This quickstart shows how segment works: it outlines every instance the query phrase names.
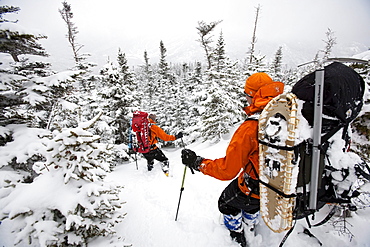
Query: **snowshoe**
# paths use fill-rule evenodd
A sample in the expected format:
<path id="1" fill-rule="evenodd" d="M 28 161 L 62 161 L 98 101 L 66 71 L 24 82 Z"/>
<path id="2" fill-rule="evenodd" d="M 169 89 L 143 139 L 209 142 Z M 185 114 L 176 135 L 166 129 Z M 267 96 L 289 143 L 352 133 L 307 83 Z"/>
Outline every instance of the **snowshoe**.
<path id="1" fill-rule="evenodd" d="M 259 143 L 260 158 L 260 187 L 261 207 L 260 212 L 263 220 L 270 229 L 275 232 L 281 232 L 291 228 L 293 221 L 293 211 L 295 203 L 295 198 L 298 170 L 298 166 L 293 162 L 294 153 L 293 149 L 298 122 L 298 105 L 296 96 L 291 93 L 286 94 L 282 94 L 270 101 L 261 114 L 259 121 Z"/>

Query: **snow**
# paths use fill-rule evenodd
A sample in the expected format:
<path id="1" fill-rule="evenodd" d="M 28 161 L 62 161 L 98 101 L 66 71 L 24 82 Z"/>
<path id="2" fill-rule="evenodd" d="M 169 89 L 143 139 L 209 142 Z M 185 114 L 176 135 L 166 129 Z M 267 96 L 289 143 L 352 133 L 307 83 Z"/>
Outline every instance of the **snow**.
<path id="1" fill-rule="evenodd" d="M 222 218 L 217 207 L 218 198 L 224 188 L 228 185 L 229 181 L 221 181 L 197 172 L 193 174 L 187 169 L 186 176 L 184 177 L 184 167 L 181 163 L 181 149 L 176 147 L 171 149 L 162 149 L 170 161 L 170 176 L 166 177 L 161 170 L 160 164 L 156 163 L 152 171 L 148 173 L 145 158 L 139 158 L 137 170 L 135 161 L 119 164 L 114 171 L 107 176 L 106 181 L 116 183 L 123 186 L 120 195 L 122 200 L 126 202 L 121 209 L 124 219 L 116 228 L 117 233 L 123 237 L 125 244 L 134 246 L 157 247 L 180 247 L 197 246 L 201 247 L 214 246 L 222 247 L 239 246 L 234 242 L 232 242 L 226 229 L 222 224 Z M 63 178 L 57 178 L 53 176 L 39 176 L 34 182 L 37 189 L 28 190 L 26 185 L 21 197 L 14 195 L 10 198 L 1 199 L 3 204 L 5 200 L 14 200 L 19 205 L 29 205 L 25 208 L 18 207 L 16 211 L 11 208 L 2 208 L 11 215 L 35 209 L 40 205 L 53 207 L 53 204 L 58 204 L 63 210 L 67 210 L 80 199 L 78 195 L 72 196 L 71 191 L 74 187 L 64 185 Z M 348 220 L 348 228 L 354 236 L 351 240 L 349 233 L 340 232 L 329 222 L 322 226 L 309 229 L 326 247 L 349 246 L 370 246 L 370 238 L 368 231 L 370 220 L 370 209 L 366 208 L 353 213 Z M 246 235 L 252 246 L 278 246 L 286 233 L 274 233 L 263 223 L 262 218 L 256 230 L 257 236 Z M 220 143 L 213 145 L 206 143 L 195 143 L 187 146 L 199 155 L 209 158 L 218 158 L 224 155 L 232 133 L 224 136 Z M 315 246 L 319 246 L 317 240 L 301 232 L 307 227 L 306 220 L 298 220 L 293 232 L 286 241 L 284 246 Z M 0 246 L 13 246 L 14 237 L 11 233 L 11 221 L 5 219 L 0 226 Z M 110 245 L 109 239 L 100 238 L 93 241 L 89 244 L 90 247 L 111 246 L 123 246 L 121 245 Z M 35 226 L 36 229 L 56 228 L 53 222 L 46 221 Z M 318 222 L 325 217 L 328 210 L 325 206 L 316 216 L 314 222 Z M 183 176 L 185 180 L 179 208 L 177 222 L 175 219 Z M 34 143 L 37 138 L 25 133 L 23 141 Z M 40 238 L 47 238 L 47 232 L 39 231 Z M 13 151 L 24 153 L 20 148 Z M 2 172 L 1 176 L 7 176 L 7 172 Z M 56 191 L 51 191 L 52 188 L 60 188 Z M 58 183 L 58 187 L 49 185 Z M 67 219 L 73 221 L 77 221 L 80 219 Z M 23 138 L 18 137 L 18 142 Z"/>
<path id="2" fill-rule="evenodd" d="M 370 58 L 370 50 L 366 50 L 368 51 L 365 51 L 361 53 L 354 55 L 353 58 L 361 59 L 364 60 L 368 60 L 369 62 Z"/>
<path id="3" fill-rule="evenodd" d="M 41 153 L 44 147 L 41 143 L 38 138 L 43 136 L 49 133 L 45 130 L 34 128 L 29 128 L 25 125 L 8 125 L 5 127 L 0 127 L 0 135 L 3 136 L 11 132 L 13 132 L 14 141 L 6 144 L 4 148 L 0 148 L 0 156 L 1 158 L 0 163 L 0 167 L 6 166 L 12 159 L 16 157 L 18 162 L 21 163 L 26 162 L 28 158 Z"/>
<path id="4" fill-rule="evenodd" d="M 135 246 L 171 247 L 176 246 L 180 247 L 197 246 L 203 247 L 212 246 L 239 246 L 230 240 L 227 230 L 221 223 L 221 215 L 218 210 L 217 205 L 218 197 L 229 182 L 225 181 L 220 181 L 200 173 L 192 174 L 187 169 L 177 222 L 175 220 L 176 212 L 184 170 L 180 157 L 180 149 L 162 149 L 170 160 L 171 172 L 171 177 L 165 177 L 162 172 L 158 163 L 150 173 L 146 169 L 146 160 L 141 158 L 138 162 L 138 171 L 134 162 L 120 165 L 109 177 L 114 180 L 119 181 L 126 187 L 122 191 L 122 196 L 127 202 L 123 209 L 127 214 L 122 223 L 118 228 L 118 232 L 122 233 L 127 243 L 131 243 Z M 370 246 L 370 236 L 366 233 L 370 222 L 369 209 L 357 211 L 349 221 L 353 226 L 349 229 L 355 236 L 351 243 L 347 236 L 339 236 L 329 223 L 323 226 L 309 229 L 325 246 Z M 260 224 L 257 229 L 258 235 L 252 239 L 252 246 L 278 246 L 286 232 L 277 234 L 268 229 L 260 218 Z M 318 246 L 314 239 L 302 233 L 303 227 L 307 227 L 304 219 L 297 222 L 296 227 L 284 246 L 308 246 Z M 221 157 L 225 150 L 227 143 L 224 139 L 219 145 L 209 146 L 205 143 L 201 144 L 193 144 L 186 147 L 197 152 L 198 155 L 209 158 Z M 319 222 L 325 215 L 325 208 L 316 217 Z"/>
<path id="5" fill-rule="evenodd" d="M 0 28 L 3 30 L 8 30 L 12 32 L 17 32 L 20 34 L 30 34 L 36 36 L 45 36 L 41 32 L 35 29 L 27 28 L 17 23 L 11 22 L 3 22 L 0 24 Z"/>

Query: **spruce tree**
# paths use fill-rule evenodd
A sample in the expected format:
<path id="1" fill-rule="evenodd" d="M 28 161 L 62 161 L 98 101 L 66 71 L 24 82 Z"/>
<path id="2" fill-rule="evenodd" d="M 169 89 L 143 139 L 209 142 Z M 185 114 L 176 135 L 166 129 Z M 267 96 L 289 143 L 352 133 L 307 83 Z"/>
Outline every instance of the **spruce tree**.
<path id="1" fill-rule="evenodd" d="M 247 53 L 247 57 L 245 66 L 244 71 L 245 69 L 244 75 L 249 76 L 257 72 L 266 72 L 266 67 L 265 69 L 266 64 L 264 63 L 265 55 L 259 54 L 261 53 L 256 54 L 255 48 L 257 41 L 257 36 L 256 34 L 259 15 L 261 10 L 261 6 L 259 4 L 256 8 L 256 14 L 253 33 L 250 47 Z"/>
<path id="2" fill-rule="evenodd" d="M 188 135 L 186 137 L 187 141 L 191 142 L 199 140 L 200 135 L 200 131 L 202 123 L 201 119 L 201 115 L 203 112 L 204 107 L 201 105 L 202 101 L 206 99 L 206 95 L 204 93 L 205 88 L 204 87 L 204 82 L 202 70 L 202 66 L 200 62 L 196 62 L 194 69 L 190 72 L 188 76 L 184 81 L 183 93 L 186 98 L 188 108 L 186 110 L 188 111 L 182 116 L 186 123 L 186 131 Z"/>
<path id="3" fill-rule="evenodd" d="M 117 99 L 116 109 L 111 109 L 116 111 L 116 115 L 115 124 L 117 127 L 117 137 L 116 144 L 120 144 L 125 142 L 128 143 L 128 139 L 127 132 L 129 128 L 130 118 L 129 120 L 129 115 L 132 111 L 131 109 L 135 108 L 140 105 L 140 101 L 142 97 L 143 92 L 139 89 L 134 78 L 134 74 L 129 68 L 125 53 L 123 53 L 119 48 L 118 57 L 117 55 L 118 69 L 119 81 L 121 85 L 123 94 L 121 95 L 122 99 Z"/>
<path id="4" fill-rule="evenodd" d="M 206 140 L 210 140 L 212 142 L 218 142 L 223 134 L 227 134 L 232 125 L 241 120 L 242 113 L 241 88 L 240 78 L 236 63 L 232 63 L 226 55 L 225 48 L 225 43 L 221 32 L 215 49 L 212 55 L 212 67 L 207 72 L 207 80 L 205 84 L 205 88 L 207 99 L 201 103 L 205 107 L 205 111 L 202 115 L 202 120 L 203 124 L 202 129 L 202 135 Z"/>
<path id="5" fill-rule="evenodd" d="M 203 48 L 205 52 L 205 56 L 208 64 L 208 69 L 210 69 L 212 65 L 212 58 L 211 58 L 213 51 L 213 49 L 210 44 L 213 42 L 211 32 L 215 29 L 218 24 L 222 22 L 223 21 L 218 21 L 212 22 L 208 24 L 207 23 L 203 21 L 199 21 L 198 23 L 198 27 L 196 27 L 196 30 L 197 28 L 200 39 L 196 41 L 200 42 L 200 43 Z"/>
<path id="6" fill-rule="evenodd" d="M 109 148 L 104 144 L 98 144 L 100 137 L 93 134 L 87 130 L 96 122 L 100 115 L 92 120 L 79 124 L 77 128 L 55 129 L 49 142 L 45 140 L 46 150 L 46 162 L 40 162 L 36 167 L 40 175 L 33 183 L 29 184 L 18 185 L 7 197 L 1 200 L 1 220 L 12 220 L 15 234 L 15 245 L 20 243 L 41 246 L 87 246 L 88 240 L 101 236 L 106 237 L 115 235 L 114 226 L 122 220 L 122 214 L 118 213 L 122 203 L 119 198 L 120 187 L 104 180 L 111 167 L 106 160 L 109 155 Z M 30 191 L 33 196 L 32 200 L 28 200 Z"/>
<path id="7" fill-rule="evenodd" d="M 174 94 L 174 81 L 175 79 L 173 75 L 170 71 L 170 68 L 168 64 L 166 56 L 167 56 L 167 50 L 164 45 L 163 41 L 160 41 L 160 47 L 159 45 L 160 53 L 160 58 L 156 77 L 156 81 L 155 100 L 153 103 L 153 109 L 157 116 L 157 118 L 160 122 L 162 127 L 166 130 L 172 125 L 171 116 L 173 112 L 174 108 L 173 100 Z"/>
<path id="8" fill-rule="evenodd" d="M 72 11 L 71 5 L 69 4 L 65 1 L 62 2 L 63 8 L 58 10 L 62 18 L 63 19 L 67 26 L 68 31 L 66 36 L 70 45 L 72 49 L 73 55 L 73 57 L 76 63 L 77 64 L 83 60 L 84 60 L 84 58 L 80 53 L 80 51 L 83 47 L 83 45 L 77 43 L 77 36 L 78 32 L 74 22 L 72 20 L 74 16 L 73 12 Z"/>
<path id="9" fill-rule="evenodd" d="M 47 36 L 40 34 L 28 33 L 24 32 L 22 28 L 15 22 L 11 22 L 3 18 L 3 15 L 9 13 L 15 13 L 21 10 L 19 7 L 7 6 L 0 6 L 0 21 L 1 25 L 0 34 L 0 53 L 5 53 L 10 54 L 15 62 L 20 62 L 19 55 L 25 55 L 48 56 L 48 55 L 42 45 L 38 43 L 38 40 L 47 38 Z"/>
<path id="10" fill-rule="evenodd" d="M 140 84 L 142 85 L 138 91 L 142 91 L 141 107 L 144 111 L 148 111 L 150 112 L 154 110 L 154 106 L 153 104 L 156 93 L 156 84 L 154 78 L 154 72 L 151 64 L 150 64 L 148 55 L 147 51 L 144 51 L 144 62 L 145 62 L 138 74 L 139 85 Z"/>
<path id="11" fill-rule="evenodd" d="M 280 46 L 277 51 L 276 50 L 275 56 L 270 68 L 270 76 L 274 79 L 280 81 L 281 81 L 283 77 L 282 64 L 282 46 Z"/>

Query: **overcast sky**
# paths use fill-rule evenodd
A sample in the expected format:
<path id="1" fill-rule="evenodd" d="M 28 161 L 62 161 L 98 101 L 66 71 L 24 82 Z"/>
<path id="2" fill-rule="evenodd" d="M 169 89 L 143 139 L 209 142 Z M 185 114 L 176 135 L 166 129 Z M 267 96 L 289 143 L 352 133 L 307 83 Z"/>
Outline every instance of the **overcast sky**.
<path id="1" fill-rule="evenodd" d="M 147 49 L 150 60 L 155 63 L 159 53 L 159 41 L 163 41 L 166 48 L 169 62 L 191 62 L 195 60 L 203 61 L 203 50 L 196 41 L 198 37 L 196 28 L 200 20 L 208 22 L 219 20 L 224 20 L 218 26 L 214 33 L 216 41 L 221 31 L 223 32 L 228 54 L 232 59 L 240 59 L 244 57 L 249 47 L 253 31 L 255 15 L 255 9 L 260 3 L 261 11 L 257 28 L 257 50 L 271 58 L 279 46 L 283 45 L 283 61 L 300 63 L 313 58 L 318 50 L 324 47 L 325 32 L 330 28 L 337 39 L 337 44 L 333 56 L 348 56 L 367 50 L 370 46 L 370 0 L 209 0 L 188 0 L 184 1 L 168 0 L 68 0 L 74 14 L 73 20 L 79 31 L 77 41 L 84 46 L 83 51 L 92 54 L 92 61 L 103 63 L 109 59 L 115 60 L 119 48 L 126 53 L 128 59 L 131 64 L 139 64 L 143 62 L 143 53 Z M 5 17 L 19 20 L 19 24 L 31 29 L 37 29 L 48 36 L 48 40 L 42 42 L 51 56 L 59 61 L 61 67 L 66 66 L 72 62 L 72 54 L 65 37 L 67 29 L 58 11 L 62 6 L 61 0 L 0 0 L 0 4 L 18 6 L 21 10 L 18 15 Z"/>

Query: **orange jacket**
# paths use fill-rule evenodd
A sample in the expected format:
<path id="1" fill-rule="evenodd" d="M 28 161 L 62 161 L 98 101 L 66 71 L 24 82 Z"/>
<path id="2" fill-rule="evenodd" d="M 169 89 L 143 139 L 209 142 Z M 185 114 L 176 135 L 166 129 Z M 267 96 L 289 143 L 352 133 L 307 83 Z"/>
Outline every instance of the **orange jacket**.
<path id="1" fill-rule="evenodd" d="M 200 168 L 200 171 L 205 174 L 216 178 L 220 180 L 230 180 L 236 177 L 239 173 L 238 183 L 242 192 L 248 195 L 250 191 L 248 187 L 244 182 L 244 176 L 246 172 L 252 179 L 257 179 L 256 175 L 252 168 L 249 164 L 253 165 L 258 174 L 259 172 L 259 163 L 258 140 L 258 121 L 248 120 L 241 124 L 234 134 L 227 148 L 225 157 L 213 160 L 209 159 L 204 159 Z M 273 82 L 273 83 L 260 88 L 253 97 L 252 104 L 244 109 L 248 116 L 249 116 L 262 111 L 269 101 L 283 92 L 284 84 L 280 82 Z M 251 197 L 260 198 L 256 195 L 252 194 Z M 241 170 L 243 171 L 239 174 Z"/>
<path id="2" fill-rule="evenodd" d="M 172 141 L 176 140 L 175 136 L 173 135 L 169 135 L 162 129 L 158 126 L 157 127 L 156 122 L 151 119 L 149 119 L 150 125 L 150 145 L 154 145 L 154 144 L 158 143 L 157 137 L 158 138 L 164 141 Z M 154 149 L 157 148 L 156 146 Z"/>

